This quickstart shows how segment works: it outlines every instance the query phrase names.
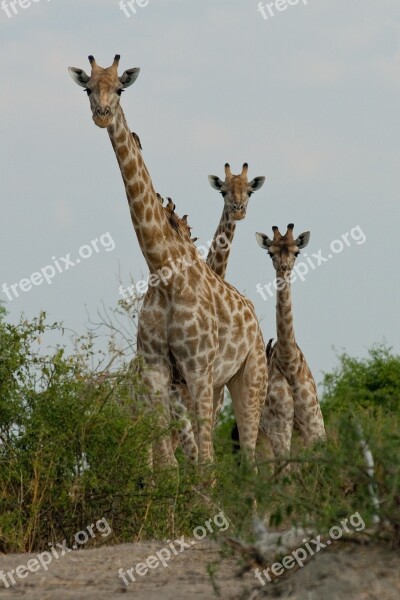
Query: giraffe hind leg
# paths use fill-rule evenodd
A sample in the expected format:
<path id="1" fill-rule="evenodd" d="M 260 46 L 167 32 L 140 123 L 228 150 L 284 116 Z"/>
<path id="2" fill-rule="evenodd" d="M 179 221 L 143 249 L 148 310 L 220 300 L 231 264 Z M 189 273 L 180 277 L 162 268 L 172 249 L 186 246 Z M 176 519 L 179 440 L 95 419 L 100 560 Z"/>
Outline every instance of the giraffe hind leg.
<path id="1" fill-rule="evenodd" d="M 258 347 L 254 346 L 241 370 L 240 374 L 236 375 L 228 384 L 228 388 L 231 395 L 234 413 L 239 433 L 240 443 L 240 447 L 244 455 L 250 463 L 255 463 L 255 451 L 258 434 L 261 407 L 264 401 L 265 387 L 267 376 L 265 357 L 260 365 Z"/>

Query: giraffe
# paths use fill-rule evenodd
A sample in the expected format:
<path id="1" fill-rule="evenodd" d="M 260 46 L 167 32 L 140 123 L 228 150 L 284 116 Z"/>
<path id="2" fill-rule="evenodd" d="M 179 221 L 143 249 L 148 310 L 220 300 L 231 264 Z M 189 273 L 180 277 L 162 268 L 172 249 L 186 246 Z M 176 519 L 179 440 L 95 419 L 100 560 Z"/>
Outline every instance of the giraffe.
<path id="1" fill-rule="evenodd" d="M 250 197 L 253 193 L 261 188 L 265 181 L 265 177 L 259 176 L 249 182 L 247 177 L 248 163 L 243 163 L 241 175 L 232 175 L 229 163 L 225 163 L 225 182 L 214 174 L 208 177 L 211 186 L 223 195 L 224 205 L 220 220 L 206 259 L 207 265 L 224 280 L 225 278 L 230 251 L 236 229 L 236 221 L 245 219 L 247 206 Z M 193 403 L 185 388 L 180 389 L 181 398 L 175 396 L 176 419 L 182 420 L 184 424 L 185 439 L 181 444 L 190 461 L 195 461 L 194 443 L 187 434 L 189 428 L 187 420 L 184 416 L 184 406 L 193 415 Z M 215 427 L 224 399 L 224 390 L 222 390 L 214 408 L 213 422 Z"/>
<path id="2" fill-rule="evenodd" d="M 224 201 L 224 205 L 220 221 L 214 236 L 206 261 L 209 267 L 222 278 L 225 278 L 231 246 L 235 232 L 236 222 L 245 218 L 248 202 L 251 195 L 262 187 L 265 181 L 265 177 L 258 176 L 249 182 L 247 177 L 248 167 L 247 163 L 243 164 L 241 175 L 232 175 L 230 166 L 227 162 L 225 165 L 225 180 L 224 182 L 215 175 L 209 175 L 209 181 L 211 186 L 222 194 Z M 219 248 L 218 240 L 222 237 L 227 243 L 225 248 Z"/>
<path id="3" fill-rule="evenodd" d="M 259 176 L 249 182 L 247 177 L 248 169 L 248 164 L 244 163 L 240 175 L 233 175 L 229 164 L 225 163 L 225 182 L 215 175 L 208 177 L 211 186 L 222 194 L 224 201 L 222 214 L 206 259 L 208 266 L 223 279 L 225 278 L 231 246 L 233 241 L 237 221 L 245 218 L 249 199 L 253 193 L 261 188 L 265 181 L 265 177 Z M 191 421 L 187 414 L 194 415 L 193 403 L 187 388 L 181 385 L 178 391 L 174 386 L 173 393 L 173 402 L 172 406 L 174 419 L 181 422 L 183 426 L 178 431 L 173 441 L 175 449 L 178 444 L 178 439 L 188 459 L 192 462 L 196 462 L 196 443 L 193 436 L 197 431 L 194 423 L 195 432 L 190 428 Z M 215 427 L 224 399 L 224 389 L 214 407 L 214 425 Z"/>
<path id="4" fill-rule="evenodd" d="M 91 73 L 89 77 L 81 68 L 70 67 L 69 72 L 75 83 L 84 88 L 88 94 L 93 121 L 99 128 L 106 128 L 122 175 L 133 225 L 142 251 L 150 271 L 149 284 L 139 319 L 137 345 L 142 371 L 143 382 L 148 390 L 149 400 L 162 428 L 168 430 L 170 422 L 171 356 L 195 404 L 199 443 L 199 463 L 206 464 L 213 461 L 213 403 L 226 384 L 230 392 L 244 450 L 249 460 L 253 462 L 261 409 L 264 401 L 267 372 L 264 355 L 265 347 L 260 328 L 252 303 L 219 277 L 205 264 L 192 241 L 178 228 L 173 227 L 155 191 L 136 139 L 132 136 L 120 104 L 121 93 L 137 79 L 139 68 L 128 69 L 119 78 L 118 71 L 120 56 L 116 55 L 110 67 L 102 69 L 90 55 Z M 165 434 L 154 449 L 160 466 L 177 467 L 177 462 L 173 450 L 170 435 Z"/>
<path id="5" fill-rule="evenodd" d="M 288 224 L 286 234 L 282 236 L 277 226 L 273 227 L 273 240 L 261 233 L 256 233 L 257 242 L 270 256 L 277 275 L 277 295 L 276 310 L 277 340 L 273 347 L 271 339 L 267 346 L 268 376 L 269 374 L 267 397 L 260 421 L 260 428 L 270 439 L 276 458 L 289 454 L 293 427 L 298 428 L 306 446 L 326 438 L 324 423 L 317 395 L 316 384 L 305 358 L 296 341 L 293 322 L 291 293 L 292 271 L 296 258 L 302 249 L 309 243 L 310 233 L 305 231 L 294 240 L 293 233 L 294 224 Z"/>
<path id="6" fill-rule="evenodd" d="M 250 183 L 247 176 L 248 170 L 248 163 L 243 164 L 241 174 L 237 175 L 232 174 L 229 163 L 225 163 L 225 182 L 215 175 L 208 177 L 211 186 L 222 194 L 224 202 L 223 209 L 220 220 L 207 256 L 206 261 L 209 267 L 222 278 L 225 279 L 229 256 L 236 228 L 236 222 L 245 218 L 249 199 L 253 193 L 261 188 L 265 181 L 265 177 L 261 176 L 255 177 Z M 214 425 L 217 420 L 224 401 L 224 392 L 223 389 L 214 409 Z M 224 243 L 220 243 L 221 237 Z"/>

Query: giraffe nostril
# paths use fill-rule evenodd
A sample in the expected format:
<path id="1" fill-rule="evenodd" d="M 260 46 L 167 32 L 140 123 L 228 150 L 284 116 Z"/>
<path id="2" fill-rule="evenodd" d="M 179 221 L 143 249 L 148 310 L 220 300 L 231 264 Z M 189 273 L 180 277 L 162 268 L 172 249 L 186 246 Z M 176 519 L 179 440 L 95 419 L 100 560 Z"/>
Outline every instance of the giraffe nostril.
<path id="1" fill-rule="evenodd" d="M 106 106 L 107 107 L 98 107 L 96 110 L 96 115 L 100 117 L 104 117 L 109 116 L 111 112 L 110 107 Z"/>

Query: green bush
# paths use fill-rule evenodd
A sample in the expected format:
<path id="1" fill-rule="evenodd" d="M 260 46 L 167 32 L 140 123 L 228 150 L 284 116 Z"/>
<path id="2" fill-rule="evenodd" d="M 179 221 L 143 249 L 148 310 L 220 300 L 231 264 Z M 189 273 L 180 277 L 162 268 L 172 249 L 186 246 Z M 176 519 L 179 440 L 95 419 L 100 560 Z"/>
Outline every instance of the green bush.
<path id="1" fill-rule="evenodd" d="M 47 354 L 40 354 L 37 339 L 50 331 L 63 332 L 60 324 L 46 325 L 44 313 L 30 322 L 23 320 L 17 325 L 6 324 L 2 310 L 0 321 L 0 534 L 0 551 L 29 551 L 46 547 L 49 541 L 72 540 L 74 534 L 104 516 L 112 528 L 114 542 L 134 539 L 140 536 L 159 537 L 170 535 L 173 520 L 183 528 L 190 523 L 188 507 L 191 486 L 195 478 L 189 469 L 182 471 L 178 495 L 176 478 L 161 474 L 155 488 L 148 466 L 148 451 L 152 441 L 160 435 L 154 417 L 147 414 L 140 406 L 143 387 L 133 365 L 114 373 L 93 372 L 86 366 L 95 354 L 92 344 L 85 342 L 74 356 L 66 356 L 64 349 L 59 347 Z"/>
<path id="2" fill-rule="evenodd" d="M 400 356 L 391 354 L 391 349 L 383 345 L 376 345 L 369 350 L 367 358 L 363 359 L 352 358 L 348 354 L 344 353 L 339 356 L 339 366 L 331 373 L 324 374 L 323 385 L 323 405 L 324 413 L 336 412 L 354 407 L 360 407 L 370 409 L 380 407 L 387 413 L 400 413 Z"/>
<path id="3" fill-rule="evenodd" d="M 352 514 L 359 511 L 368 526 L 373 525 L 375 517 L 379 516 L 382 527 L 378 527 L 378 536 L 384 529 L 388 538 L 395 544 L 400 544 L 400 413 L 398 400 L 400 393 L 400 357 L 394 355 L 384 346 L 374 346 L 366 359 L 361 360 L 350 357 L 346 354 L 339 356 L 339 366 L 331 373 L 325 374 L 322 404 L 329 442 L 305 450 L 295 435 L 292 453 L 288 462 L 291 466 L 290 474 L 284 471 L 271 474 L 259 464 L 263 476 L 254 477 L 250 471 L 243 473 L 238 467 L 237 461 L 229 454 L 229 433 L 232 420 L 231 410 L 227 409 L 218 436 L 217 459 L 220 465 L 219 476 L 220 496 L 224 499 L 227 514 L 232 515 L 237 536 L 251 537 L 252 497 L 257 499 L 258 513 L 267 515 L 271 526 L 282 528 L 297 525 L 309 526 L 322 533 Z M 361 440 L 366 443 L 374 458 L 374 472 L 371 478 Z M 379 508 L 374 507 L 370 486 L 378 496 Z"/>
<path id="4" fill-rule="evenodd" d="M 112 355 L 109 360 L 95 350 L 93 336 L 80 338 L 72 357 L 60 346 L 45 352 L 42 341 L 48 334 L 61 336 L 64 330 L 60 324 L 47 324 L 44 312 L 30 322 L 23 318 L 16 326 L 6 322 L 4 310 L 0 310 L 0 551 L 33 551 L 47 549 L 49 542 L 72 541 L 74 534 L 101 518 L 106 518 L 112 529 L 111 543 L 142 539 L 163 539 L 186 534 L 222 509 L 230 520 L 229 535 L 251 539 L 254 498 L 260 515 L 268 514 L 271 525 L 283 528 L 294 523 L 312 526 L 321 532 L 357 511 L 370 524 L 376 511 L 371 501 L 369 486 L 374 485 L 380 502 L 379 516 L 390 524 L 391 540 L 399 543 L 400 519 L 400 413 L 397 400 L 400 388 L 399 359 L 383 347 L 374 347 L 364 361 L 341 355 L 338 369 L 324 377 L 324 395 L 322 405 L 326 418 L 329 442 L 311 449 L 294 451 L 290 459 L 293 466 L 290 475 L 272 472 L 268 465 L 259 465 L 261 475 L 256 476 L 250 465 L 239 465 L 238 456 L 233 454 L 230 433 L 233 421 L 232 408 L 225 408 L 215 434 L 215 464 L 210 471 L 188 465 L 178 450 L 179 474 L 151 473 L 148 465 L 149 447 L 160 435 L 155 416 L 148 413 L 141 404 L 144 391 L 135 360 L 129 365 L 113 340 L 109 343 Z M 360 442 L 360 429 L 375 459 L 374 480 L 370 478 Z M 207 485 L 213 478 L 217 483 L 212 489 Z M 111 372 L 109 365 L 118 365 Z"/>

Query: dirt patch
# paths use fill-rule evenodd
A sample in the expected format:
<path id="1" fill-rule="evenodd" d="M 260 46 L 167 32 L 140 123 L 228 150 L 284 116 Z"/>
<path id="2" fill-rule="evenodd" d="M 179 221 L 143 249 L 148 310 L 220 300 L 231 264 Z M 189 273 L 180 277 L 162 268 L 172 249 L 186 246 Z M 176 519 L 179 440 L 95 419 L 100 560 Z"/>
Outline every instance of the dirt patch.
<path id="1" fill-rule="evenodd" d="M 0 580 L 0 599 L 23 598 L 27 600 L 106 600 L 120 598 L 122 594 L 139 600 L 211 600 L 218 597 L 224 600 L 252 600 L 268 598 L 280 598 L 290 600 L 398 600 L 400 596 L 400 558 L 398 554 L 380 546 L 338 545 L 320 553 L 301 569 L 284 574 L 274 583 L 268 583 L 264 586 L 257 582 L 252 569 L 239 578 L 240 566 L 235 558 L 221 558 L 218 546 L 212 542 L 200 542 L 171 558 L 168 568 L 160 566 L 141 576 L 134 573 L 136 580 L 127 586 L 117 574 L 120 568 L 126 571 L 166 546 L 166 542 L 151 542 L 110 546 L 72 552 L 51 563 L 47 571 L 41 570 L 30 574 L 7 589 Z M 0 555 L 0 569 L 7 572 L 19 565 L 26 565 L 29 559 L 36 558 L 33 554 Z"/>
<path id="2" fill-rule="evenodd" d="M 277 580 L 274 584 L 268 583 L 264 586 L 259 585 L 257 589 L 253 584 L 253 593 L 246 597 L 252 600 L 259 600 L 269 598 L 282 598 L 286 600 L 393 600 L 400 598 L 400 555 L 384 547 L 355 545 L 351 544 L 338 544 L 327 550 L 323 550 L 296 572 L 288 573 Z"/>

